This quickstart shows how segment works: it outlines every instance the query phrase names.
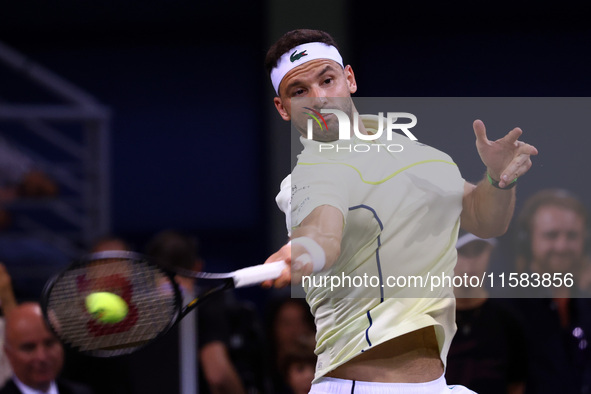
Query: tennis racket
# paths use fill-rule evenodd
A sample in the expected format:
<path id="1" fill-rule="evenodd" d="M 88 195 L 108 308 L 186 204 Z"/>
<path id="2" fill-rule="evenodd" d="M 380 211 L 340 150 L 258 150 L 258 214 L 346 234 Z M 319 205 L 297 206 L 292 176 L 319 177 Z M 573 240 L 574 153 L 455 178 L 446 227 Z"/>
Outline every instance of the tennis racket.
<path id="1" fill-rule="evenodd" d="M 228 273 L 207 273 L 187 271 L 172 272 L 163 268 L 145 256 L 134 252 L 118 251 L 106 251 L 92 254 L 73 264 L 50 280 L 46 285 L 42 295 L 41 304 L 45 318 L 53 332 L 64 345 L 78 352 L 95 357 L 112 357 L 132 353 L 163 336 L 179 321 L 198 305 L 212 295 L 224 290 L 255 285 L 267 280 L 278 278 L 286 265 L 283 261 L 249 267 Z M 128 311 L 123 320 L 115 323 L 103 323 L 94 318 L 86 309 L 86 297 L 93 292 L 110 292 L 118 295 L 127 303 Z M 184 306 L 180 288 L 173 278 L 178 274 L 196 279 L 197 296 Z"/>

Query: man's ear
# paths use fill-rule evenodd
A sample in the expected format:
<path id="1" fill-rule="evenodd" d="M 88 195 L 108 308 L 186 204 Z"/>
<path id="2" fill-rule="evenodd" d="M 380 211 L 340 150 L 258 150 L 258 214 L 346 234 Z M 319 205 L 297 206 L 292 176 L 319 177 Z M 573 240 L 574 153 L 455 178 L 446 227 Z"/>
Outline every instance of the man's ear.
<path id="1" fill-rule="evenodd" d="M 357 85 L 354 73 L 352 68 L 350 65 L 346 65 L 348 66 L 345 66 L 344 71 L 348 87 L 351 94 L 355 93 L 357 90 Z"/>
<path id="2" fill-rule="evenodd" d="M 287 121 L 291 121 L 291 117 L 283 105 L 283 103 L 280 97 L 275 97 L 274 99 L 274 103 L 276 108 L 283 120 Z"/>

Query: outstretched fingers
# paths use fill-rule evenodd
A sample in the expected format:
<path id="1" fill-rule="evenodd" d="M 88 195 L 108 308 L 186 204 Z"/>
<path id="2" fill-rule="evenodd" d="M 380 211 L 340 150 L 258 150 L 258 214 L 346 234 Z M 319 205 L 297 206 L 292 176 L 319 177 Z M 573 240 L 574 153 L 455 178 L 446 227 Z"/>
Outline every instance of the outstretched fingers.
<path id="1" fill-rule="evenodd" d="M 529 144 L 518 141 L 518 149 L 516 155 L 503 172 L 499 184 L 500 187 L 504 187 L 525 174 L 532 166 L 531 156 L 537 155 L 538 153 L 537 149 L 533 146 Z"/>
<path id="2" fill-rule="evenodd" d="M 474 132 L 476 136 L 476 140 L 477 144 L 480 142 L 485 143 L 489 142 L 486 133 L 486 129 L 484 123 L 480 120 L 478 119 L 473 122 L 473 126 Z"/>
<path id="3" fill-rule="evenodd" d="M 506 143 L 510 144 L 515 145 L 517 146 L 519 141 L 518 140 L 520 136 L 521 136 L 523 132 L 519 127 L 516 127 L 513 129 L 506 135 L 500 140 L 502 140 Z"/>

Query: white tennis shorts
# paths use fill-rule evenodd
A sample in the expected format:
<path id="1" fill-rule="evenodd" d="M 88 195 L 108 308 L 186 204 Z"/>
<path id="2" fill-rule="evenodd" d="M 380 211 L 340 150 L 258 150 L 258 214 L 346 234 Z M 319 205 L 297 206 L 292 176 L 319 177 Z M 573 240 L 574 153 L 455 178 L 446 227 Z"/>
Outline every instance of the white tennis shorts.
<path id="1" fill-rule="evenodd" d="M 324 377 L 317 383 L 313 384 L 309 394 L 459 394 L 476 393 L 463 386 L 455 385 L 448 386 L 443 375 L 438 379 L 433 381 L 422 383 L 383 383 L 359 381 L 355 381 Z"/>

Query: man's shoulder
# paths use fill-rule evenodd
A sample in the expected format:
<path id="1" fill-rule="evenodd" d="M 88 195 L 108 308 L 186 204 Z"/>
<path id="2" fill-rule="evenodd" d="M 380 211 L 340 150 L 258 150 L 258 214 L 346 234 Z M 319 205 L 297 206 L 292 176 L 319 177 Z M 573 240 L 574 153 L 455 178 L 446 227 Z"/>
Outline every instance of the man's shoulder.
<path id="1" fill-rule="evenodd" d="M 9 379 L 1 389 L 0 387 L 0 394 L 21 394 L 21 392 L 16 385 L 12 379 Z"/>
<path id="2" fill-rule="evenodd" d="M 94 394 L 91 388 L 83 384 L 76 382 L 64 379 L 59 378 L 56 382 L 58 387 L 59 394 Z"/>
<path id="3" fill-rule="evenodd" d="M 56 383 L 60 394 L 93 394 L 93 391 L 89 387 L 82 384 L 67 380 L 63 379 L 58 379 Z M 15 383 L 13 379 L 9 379 L 5 384 L 0 390 L 0 394 L 22 394 L 22 393 Z"/>

